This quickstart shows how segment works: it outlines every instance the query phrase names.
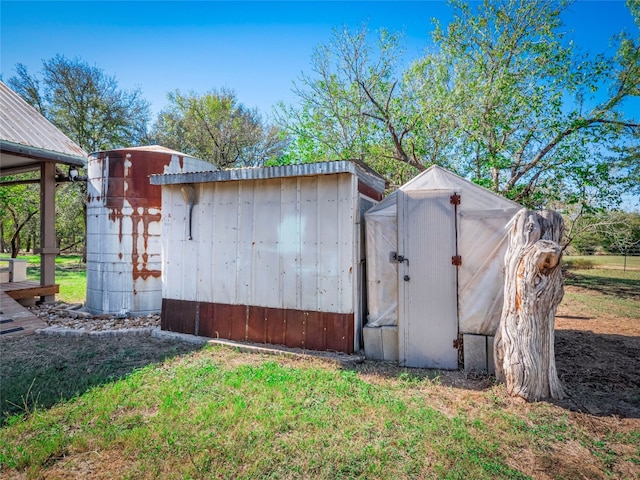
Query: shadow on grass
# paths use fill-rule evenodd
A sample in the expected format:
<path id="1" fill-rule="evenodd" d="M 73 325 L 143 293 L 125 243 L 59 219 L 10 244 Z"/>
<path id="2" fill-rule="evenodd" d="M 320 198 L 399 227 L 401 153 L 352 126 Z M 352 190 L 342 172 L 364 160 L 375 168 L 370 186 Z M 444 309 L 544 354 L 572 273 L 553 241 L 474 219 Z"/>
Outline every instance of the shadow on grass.
<path id="1" fill-rule="evenodd" d="M 599 416 L 607 416 L 616 415 L 621 417 L 640 418 L 640 337 L 635 337 L 610 334 L 597 334 L 590 331 L 574 330 L 556 330 L 555 341 L 555 355 L 558 374 L 569 397 L 566 401 L 556 402 L 559 406 Z"/>
<path id="2" fill-rule="evenodd" d="M 606 334 L 596 334 L 587 330 L 556 330 L 555 339 L 555 356 L 558 375 L 568 396 L 566 400 L 549 402 L 565 409 L 603 417 L 640 418 L 640 337 Z M 362 364 L 344 366 L 366 375 L 372 375 L 387 378 L 394 378 L 411 383 L 429 381 L 445 386 L 478 391 L 487 391 L 496 385 L 495 376 L 469 373 L 458 371 L 446 371 L 400 367 L 394 363 L 366 361 Z"/>
<path id="3" fill-rule="evenodd" d="M 12 339 L 4 339 L 0 345 L 0 384 L 2 394 L 0 400 L 0 425 L 4 424 L 9 416 L 31 411 L 35 408 L 48 408 L 60 401 L 68 400 L 87 391 L 91 388 L 124 377 L 135 370 L 154 363 L 160 363 L 168 358 L 189 353 L 202 347 L 193 344 L 144 336 L 96 337 L 67 337 L 31 335 Z"/>
<path id="4" fill-rule="evenodd" d="M 627 279 L 602 276 L 582 275 L 575 272 L 567 272 L 564 277 L 564 281 L 566 285 L 576 286 L 599 292 L 603 294 L 620 298 L 633 299 L 640 299 L 640 280 L 631 278 Z"/>

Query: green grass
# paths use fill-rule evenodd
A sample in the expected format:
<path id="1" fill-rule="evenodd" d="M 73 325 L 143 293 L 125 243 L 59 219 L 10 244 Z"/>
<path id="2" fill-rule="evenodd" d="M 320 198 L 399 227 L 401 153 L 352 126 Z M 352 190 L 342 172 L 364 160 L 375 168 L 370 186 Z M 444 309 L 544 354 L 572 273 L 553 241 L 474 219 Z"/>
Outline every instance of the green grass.
<path id="1" fill-rule="evenodd" d="M 567 297 L 579 302 L 588 308 L 599 314 L 608 314 L 613 313 L 622 317 L 640 320 L 640 270 L 631 270 L 623 271 L 619 269 L 605 268 L 592 268 L 584 270 L 570 270 L 565 276 L 565 285 L 580 287 L 585 290 L 566 292 Z"/>
<path id="2" fill-rule="evenodd" d="M 586 292 L 582 293 L 570 292 L 565 292 L 566 297 L 580 303 L 585 307 L 598 314 L 614 314 L 618 316 L 640 321 L 640 303 L 638 300 L 624 299 L 614 297 L 600 296 L 597 297 L 590 293 Z"/>
<path id="3" fill-rule="evenodd" d="M 588 256 L 572 255 L 566 255 L 562 258 L 565 263 L 569 263 L 577 261 L 587 261 L 593 264 L 597 269 L 597 266 L 604 266 L 610 268 L 623 269 L 625 260 L 625 257 L 613 255 L 592 255 Z M 626 256 L 627 268 L 636 269 L 640 269 L 640 256 Z"/>
<path id="4" fill-rule="evenodd" d="M 57 299 L 68 303 L 84 303 L 86 299 L 86 266 L 82 261 L 82 255 L 57 255 L 55 261 L 55 271 L 56 283 L 60 284 L 60 289 Z M 27 278 L 30 280 L 39 280 L 40 270 L 40 255 L 27 255 L 17 257 L 27 260 Z"/>
<path id="5" fill-rule="evenodd" d="M 547 404 L 535 404 L 525 415 L 504 411 L 502 403 L 481 405 L 463 400 L 452 413 L 437 408 L 445 387 L 428 378 L 404 380 L 398 378 L 372 383 L 361 378 L 356 371 L 321 364 L 317 361 L 292 362 L 271 357 L 248 356 L 217 347 L 207 349 L 138 370 L 129 375 L 98 387 L 49 409 L 12 417 L 0 432 L 0 463 L 36 478 L 47 468 L 77 456 L 97 451 L 119 468 L 112 473 L 120 478 L 503 478 L 530 478 L 516 467 L 523 448 L 546 456 L 555 444 L 572 440 L 585 442 L 594 452 L 607 451 L 614 440 L 595 439 L 569 423 L 566 416 L 555 414 Z M 504 395 L 493 390 L 485 395 Z M 631 442 L 625 436 L 616 442 Z M 594 441 L 603 442 L 596 449 Z"/>
<path id="6" fill-rule="evenodd" d="M 640 461 L 637 432 L 587 431 L 561 409 L 551 404 L 518 405 L 510 402 L 501 385 L 473 394 L 442 385 L 437 377 L 390 374 L 382 369 L 375 376 L 318 360 L 298 360 L 241 353 L 219 347 L 210 347 L 166 360 L 91 386 L 82 393 L 65 395 L 58 404 L 9 417 L 0 432 L 0 466 L 25 473 L 27 477 L 37 478 L 53 467 L 70 475 L 75 467 L 92 459 L 105 477 L 130 478 L 371 478 L 518 479 L 529 478 L 522 459 L 537 459 L 533 475 L 546 469 L 556 478 L 578 478 L 583 465 L 597 465 L 603 477 L 607 469 L 615 476 L 618 467 Z M 565 458 L 565 444 L 583 449 L 576 465 Z M 85 368 L 88 359 L 76 357 L 74 369 Z"/>
<path id="7" fill-rule="evenodd" d="M 0 425 L 14 414 L 49 408 L 61 401 L 67 401 L 95 386 L 107 383 L 127 375 L 136 369 L 172 356 L 189 352 L 195 349 L 193 345 L 181 342 L 165 342 L 151 338 L 145 339 L 144 343 L 135 337 L 128 337 L 109 340 L 104 338 L 54 337 L 46 337 L 35 335 L 1 344 L 3 355 L 0 356 L 0 369 L 2 381 L 2 394 L 0 398 Z"/>

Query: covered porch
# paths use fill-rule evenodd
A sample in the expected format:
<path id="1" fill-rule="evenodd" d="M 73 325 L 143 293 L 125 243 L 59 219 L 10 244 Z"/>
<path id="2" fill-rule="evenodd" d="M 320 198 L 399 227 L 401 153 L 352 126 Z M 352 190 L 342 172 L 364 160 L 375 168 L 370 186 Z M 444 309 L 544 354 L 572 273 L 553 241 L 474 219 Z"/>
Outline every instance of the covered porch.
<path id="1" fill-rule="evenodd" d="M 54 301 L 59 288 L 55 281 L 55 258 L 58 253 L 55 225 L 56 212 L 55 207 L 56 184 L 65 181 L 73 181 L 77 176 L 78 169 L 85 167 L 87 155 L 81 147 L 77 145 L 6 85 L 0 81 L 0 188 L 7 188 L 26 183 L 38 183 L 40 188 L 39 210 L 40 220 L 39 247 L 34 251 L 40 255 L 40 281 L 26 281 L 26 266 L 19 265 L 19 261 L 5 260 L 0 266 L 6 268 L 8 262 L 7 277 L 0 271 L 0 280 L 7 280 L 0 283 L 0 311 L 4 316 L 15 307 L 14 303 L 21 299 L 37 297 L 44 302 Z M 39 172 L 39 178 L 24 179 L 19 176 L 28 172 Z M 4 330 L 4 325 L 12 322 L 0 323 L 0 331 Z M 68 174 L 63 173 L 58 165 L 64 166 Z"/>

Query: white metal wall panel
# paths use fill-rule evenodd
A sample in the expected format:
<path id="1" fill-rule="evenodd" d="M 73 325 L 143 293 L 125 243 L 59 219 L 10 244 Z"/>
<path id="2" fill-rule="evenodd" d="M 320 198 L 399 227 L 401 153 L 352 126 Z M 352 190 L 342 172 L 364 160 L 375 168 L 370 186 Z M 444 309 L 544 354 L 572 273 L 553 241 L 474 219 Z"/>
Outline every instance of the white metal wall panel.
<path id="1" fill-rule="evenodd" d="M 163 259 L 164 297 L 218 303 L 255 305 L 278 308 L 346 313 L 354 313 L 356 296 L 357 240 L 357 178 L 349 173 L 322 176 L 206 183 L 198 184 L 198 200 L 193 213 L 193 241 L 187 241 L 187 208 L 180 194 L 180 185 L 163 187 Z"/>
<path id="2" fill-rule="evenodd" d="M 280 298 L 279 290 L 280 284 L 279 266 L 280 264 L 278 238 L 278 228 L 282 221 L 280 217 L 281 207 L 281 179 L 262 181 L 259 186 L 254 184 L 256 191 L 256 201 L 254 205 L 254 221 L 253 244 L 251 250 L 253 269 L 252 289 L 251 298 L 240 300 L 236 303 L 269 306 L 277 303 Z"/>
<path id="3" fill-rule="evenodd" d="M 300 275 L 301 232 L 306 227 L 300 223 L 306 220 L 301 214 L 300 207 L 300 192 L 301 188 L 299 179 L 293 178 L 283 178 L 280 183 L 281 193 L 281 200 L 279 216 L 280 220 L 277 230 L 279 254 L 278 272 L 281 285 L 279 290 L 280 304 L 297 304 L 299 296 L 300 286 L 298 282 Z"/>
<path id="4" fill-rule="evenodd" d="M 236 234 L 236 290 L 234 298 L 237 303 L 241 299 L 250 299 L 253 287 L 253 280 L 254 275 L 252 257 L 249 253 L 253 249 L 255 222 L 254 224 L 255 184 L 252 182 L 237 182 L 239 191 L 237 210 L 237 216 L 238 220 Z"/>
<path id="5" fill-rule="evenodd" d="M 338 263 L 340 271 L 339 276 L 340 285 L 338 302 L 339 306 L 349 305 L 349 311 L 356 311 L 357 303 L 355 290 L 359 255 L 359 232 L 356 232 L 357 220 L 359 215 L 358 202 L 357 178 L 354 176 L 340 175 L 338 186 L 338 212 L 337 219 L 339 223 L 338 239 L 339 249 Z"/>
<path id="6" fill-rule="evenodd" d="M 451 261 L 452 256 L 456 255 L 456 238 L 454 209 L 449 200 L 453 191 L 399 191 L 398 202 L 398 243 L 404 247 L 399 253 L 409 260 L 399 266 L 398 284 L 399 300 L 399 359 L 401 365 L 413 367 L 454 369 L 458 367 L 457 350 L 452 346 L 458 332 L 457 305 L 457 272 Z M 409 281 L 404 280 L 405 275 L 409 275 Z"/>
<path id="7" fill-rule="evenodd" d="M 181 218 L 181 224 L 179 230 L 181 234 L 179 241 L 181 245 L 182 264 L 188 268 L 182 273 L 180 281 L 182 282 L 182 291 L 189 292 L 190 300 L 195 300 L 197 294 L 198 280 L 197 274 L 199 261 L 197 254 L 197 244 L 192 240 L 188 240 L 188 208 L 183 199 L 179 187 L 176 193 L 177 206 L 177 218 Z"/>
<path id="8" fill-rule="evenodd" d="M 186 207 L 183 202 L 181 206 L 177 199 L 180 198 L 179 186 L 172 186 L 167 188 L 163 189 L 162 198 L 162 207 L 163 211 L 162 222 L 162 250 L 163 266 L 162 270 L 163 286 L 163 297 L 168 298 L 179 298 L 175 295 L 181 295 L 184 290 L 184 286 L 180 273 L 183 268 L 186 270 L 189 266 L 184 263 L 184 257 L 186 248 L 183 244 L 186 237 L 186 231 L 184 227 L 186 216 Z M 167 279 L 173 280 L 169 283 Z"/>
<path id="9" fill-rule="evenodd" d="M 191 243 L 195 245 L 196 252 L 194 265 L 193 266 L 197 281 L 196 296 L 196 300 L 204 302 L 210 302 L 213 297 L 212 289 L 214 278 L 212 266 L 213 262 L 213 250 L 210 245 L 215 233 L 215 223 L 212 216 L 213 202 L 213 190 L 205 188 L 203 185 L 195 185 L 197 198 L 197 202 L 193 209 L 192 220 L 192 238 Z M 188 234 L 188 217 L 187 206 L 183 205 L 186 214 L 185 221 L 185 228 L 184 239 Z"/>
<path id="10" fill-rule="evenodd" d="M 235 303 L 236 281 L 236 267 L 237 249 L 235 248 L 237 223 L 237 204 L 239 192 L 239 186 L 237 182 L 229 185 L 215 184 L 214 201 L 214 234 L 213 239 L 214 273 L 213 294 L 214 300 L 220 303 L 229 304 Z"/>
<path id="11" fill-rule="evenodd" d="M 338 219 L 338 187 L 337 183 L 320 182 L 318 189 L 318 285 L 317 293 L 318 297 L 318 309 L 322 311 L 336 311 L 340 291 L 342 287 L 339 276 L 339 267 L 340 247 L 338 242 L 340 223 Z"/>

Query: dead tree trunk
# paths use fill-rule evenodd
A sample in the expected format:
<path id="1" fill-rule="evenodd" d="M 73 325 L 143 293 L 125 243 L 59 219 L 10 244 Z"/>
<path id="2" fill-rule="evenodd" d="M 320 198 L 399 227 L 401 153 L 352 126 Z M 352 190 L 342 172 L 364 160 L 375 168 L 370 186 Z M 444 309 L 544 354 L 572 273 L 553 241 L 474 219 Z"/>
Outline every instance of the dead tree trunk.
<path id="1" fill-rule="evenodd" d="M 534 212 L 522 209 L 515 217 L 511 228 L 509 244 L 505 259 L 505 279 L 503 311 L 494 344 L 494 358 L 497 379 L 506 383 L 508 395 L 522 397 L 530 402 L 545 398 L 563 399 L 564 395 L 556 370 L 554 350 L 554 326 L 556 310 L 563 296 L 563 285 L 560 264 L 562 250 L 559 245 L 564 229 L 563 219 L 558 213 L 551 211 Z"/>

